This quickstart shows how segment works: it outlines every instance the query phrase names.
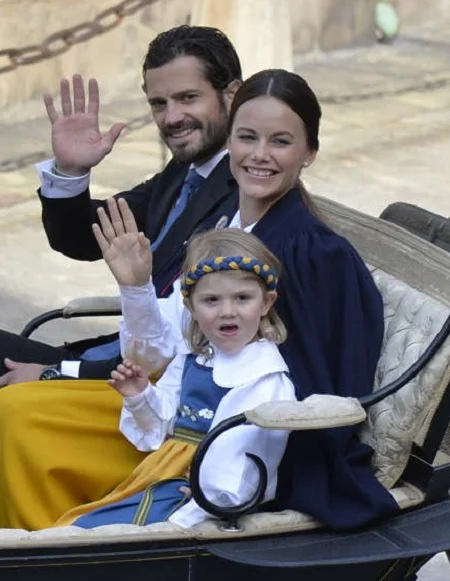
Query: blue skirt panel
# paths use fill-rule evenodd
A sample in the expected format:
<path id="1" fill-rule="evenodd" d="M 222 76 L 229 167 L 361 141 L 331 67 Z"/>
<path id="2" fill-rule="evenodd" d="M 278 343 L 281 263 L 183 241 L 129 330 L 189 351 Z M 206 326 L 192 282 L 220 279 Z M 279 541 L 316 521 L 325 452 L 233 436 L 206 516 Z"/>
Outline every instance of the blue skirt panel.
<path id="1" fill-rule="evenodd" d="M 175 478 L 168 480 L 160 481 L 151 485 L 145 490 L 128 498 L 93 511 L 77 519 L 73 525 L 88 529 L 109 524 L 134 524 L 144 526 L 153 523 L 166 521 L 174 512 L 189 500 L 189 495 L 180 491 L 181 487 L 190 486 L 185 478 Z"/>

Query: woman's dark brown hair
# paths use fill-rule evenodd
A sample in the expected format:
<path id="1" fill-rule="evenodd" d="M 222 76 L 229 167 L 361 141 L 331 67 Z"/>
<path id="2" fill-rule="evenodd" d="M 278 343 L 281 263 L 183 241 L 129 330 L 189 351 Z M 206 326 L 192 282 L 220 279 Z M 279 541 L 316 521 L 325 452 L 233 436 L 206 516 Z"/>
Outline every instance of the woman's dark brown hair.
<path id="1" fill-rule="evenodd" d="M 228 128 L 230 133 L 238 109 L 246 102 L 261 96 L 272 96 L 285 104 L 302 119 L 306 129 L 308 148 L 315 153 L 319 148 L 319 127 L 321 115 L 321 108 L 316 96 L 306 81 L 300 75 L 281 69 L 267 69 L 259 72 L 251 76 L 243 83 L 234 96 L 230 111 Z M 315 215 L 320 218 L 320 214 L 307 190 L 299 179 L 298 185 L 305 206 Z"/>

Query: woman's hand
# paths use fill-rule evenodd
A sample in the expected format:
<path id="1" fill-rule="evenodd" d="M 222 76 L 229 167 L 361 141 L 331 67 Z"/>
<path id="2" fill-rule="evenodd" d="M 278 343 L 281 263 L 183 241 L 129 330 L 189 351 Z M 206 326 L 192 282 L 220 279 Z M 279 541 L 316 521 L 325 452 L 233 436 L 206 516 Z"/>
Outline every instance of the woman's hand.
<path id="1" fill-rule="evenodd" d="M 152 255 L 150 242 L 143 233 L 138 231 L 135 219 L 126 201 L 122 199 L 109 198 L 107 202 L 110 218 L 102 207 L 98 209 L 98 213 L 100 224 L 93 224 L 93 232 L 101 250 L 104 259 L 119 284 L 129 286 L 142 286 L 148 283 L 152 270 Z"/>
<path id="2" fill-rule="evenodd" d="M 149 382 L 147 377 L 144 374 L 141 367 L 137 365 L 131 360 L 125 359 L 122 363 L 117 366 L 116 370 L 112 371 L 111 378 L 107 382 L 124 397 L 128 397 L 137 395 L 143 392 L 146 388 Z"/>

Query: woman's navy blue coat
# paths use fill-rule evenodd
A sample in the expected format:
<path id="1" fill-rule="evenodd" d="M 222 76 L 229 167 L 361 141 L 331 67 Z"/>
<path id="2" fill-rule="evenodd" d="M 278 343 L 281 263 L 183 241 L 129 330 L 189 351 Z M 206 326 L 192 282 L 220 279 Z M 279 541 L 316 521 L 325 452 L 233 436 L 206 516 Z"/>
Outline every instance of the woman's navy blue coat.
<path id="1" fill-rule="evenodd" d="M 317 393 L 357 397 L 370 393 L 373 388 L 375 371 L 381 348 L 384 326 L 382 299 L 368 270 L 353 246 L 310 213 L 302 201 L 300 190 L 294 189 L 289 192 L 270 209 L 251 231 L 261 239 L 280 260 L 284 269 L 279 285 L 276 309 L 287 327 L 288 338 L 280 349 L 289 367 L 299 400 Z M 372 449 L 357 439 L 358 426 L 317 431 L 292 432 L 279 475 L 277 502 L 278 508 L 291 508 L 308 513 L 332 527 L 338 529 L 357 527 L 398 510 L 396 503 L 374 476 L 371 466 Z"/>

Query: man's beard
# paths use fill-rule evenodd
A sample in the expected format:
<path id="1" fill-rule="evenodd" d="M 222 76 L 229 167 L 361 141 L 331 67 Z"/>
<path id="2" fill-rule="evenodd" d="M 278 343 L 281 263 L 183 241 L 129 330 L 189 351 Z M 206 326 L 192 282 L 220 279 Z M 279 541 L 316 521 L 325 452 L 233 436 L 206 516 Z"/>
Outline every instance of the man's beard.
<path id="1" fill-rule="evenodd" d="M 224 105 L 221 109 L 220 118 L 206 124 L 192 121 L 169 129 L 161 132 L 161 137 L 166 144 L 171 150 L 173 157 L 176 161 L 188 163 L 197 163 L 207 159 L 213 156 L 223 148 L 228 136 L 228 125 L 227 112 Z M 184 130 L 185 129 L 195 129 L 201 131 L 200 141 L 192 144 L 187 143 L 178 147 L 171 147 L 167 142 L 171 132 Z"/>

